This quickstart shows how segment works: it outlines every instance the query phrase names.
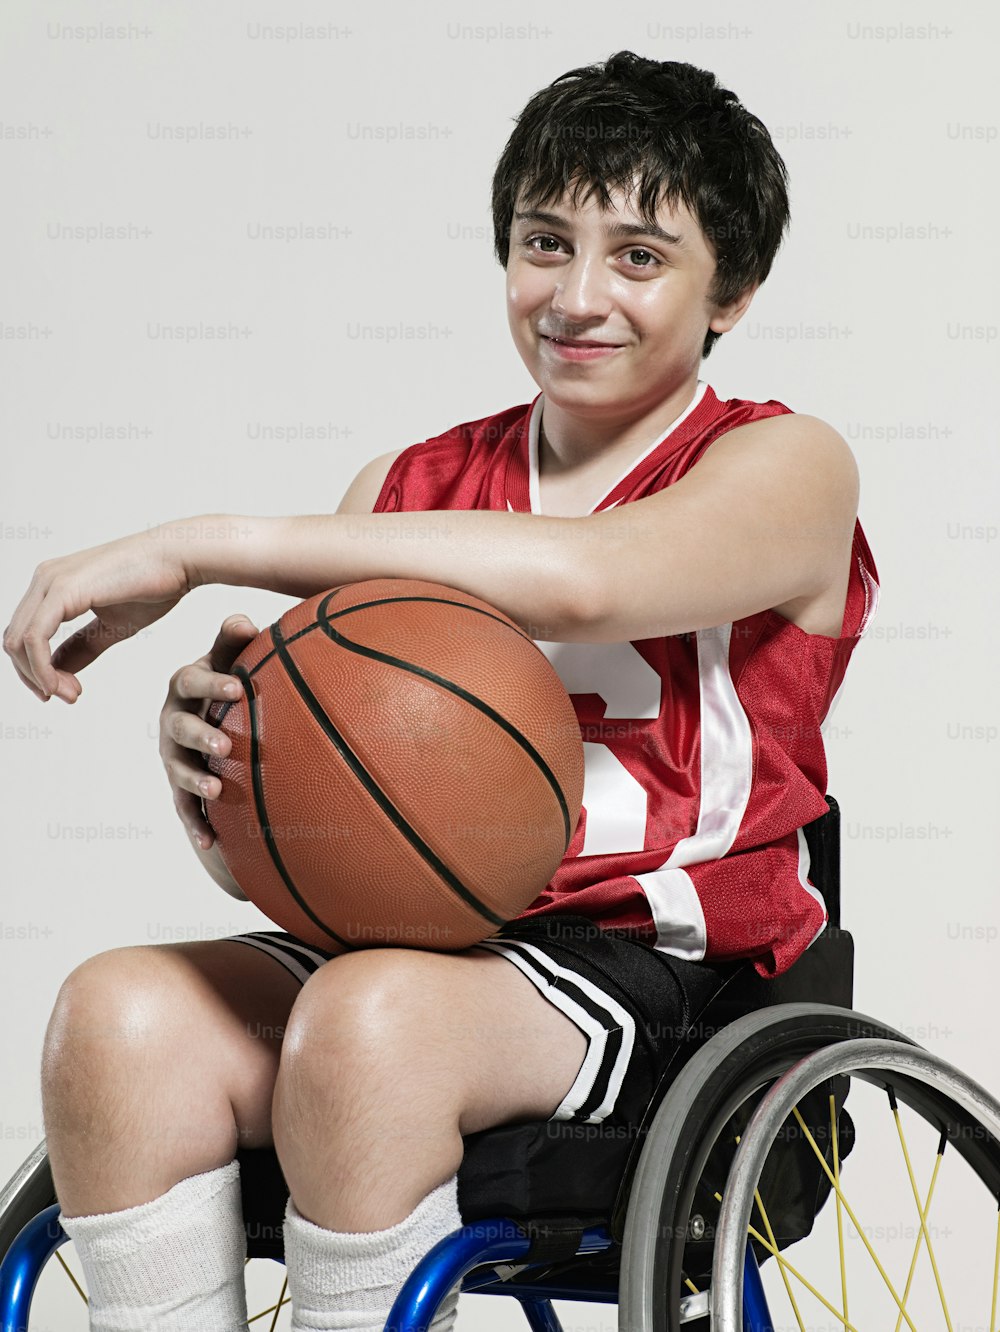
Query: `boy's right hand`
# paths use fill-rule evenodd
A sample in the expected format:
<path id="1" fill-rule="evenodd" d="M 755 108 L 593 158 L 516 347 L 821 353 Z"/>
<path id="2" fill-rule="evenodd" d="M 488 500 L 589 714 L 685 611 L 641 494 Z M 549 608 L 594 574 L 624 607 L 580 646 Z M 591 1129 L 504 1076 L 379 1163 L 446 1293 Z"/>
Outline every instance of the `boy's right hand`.
<path id="1" fill-rule="evenodd" d="M 259 632 L 246 616 L 236 614 L 225 619 L 210 652 L 193 663 L 180 668 L 171 678 L 167 696 L 160 714 L 159 752 L 173 791 L 175 808 L 197 847 L 208 851 L 215 841 L 215 834 L 203 815 L 199 796 L 209 800 L 218 798 L 222 788 L 221 780 L 208 771 L 198 755 L 227 756 L 232 744 L 226 734 L 205 720 L 212 702 L 238 699 L 244 692 L 238 677 L 227 673 L 238 656 Z"/>

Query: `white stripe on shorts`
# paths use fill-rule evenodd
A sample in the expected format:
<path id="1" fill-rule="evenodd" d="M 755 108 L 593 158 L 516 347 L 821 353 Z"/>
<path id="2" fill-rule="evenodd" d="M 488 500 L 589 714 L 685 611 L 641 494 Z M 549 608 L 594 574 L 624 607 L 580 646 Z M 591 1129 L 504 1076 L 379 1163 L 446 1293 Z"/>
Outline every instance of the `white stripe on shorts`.
<path id="1" fill-rule="evenodd" d="M 516 965 L 535 985 L 545 997 L 568 1016 L 588 1036 L 588 1050 L 574 1083 L 551 1119 L 570 1120 L 590 1096 L 605 1059 L 609 1028 L 621 1028 L 621 1046 L 609 1075 L 606 1097 L 584 1122 L 595 1124 L 604 1120 L 613 1110 L 632 1055 L 635 1039 L 635 1021 L 631 1014 L 620 1004 L 602 991 L 586 976 L 559 965 L 536 945 L 519 940 L 506 943 L 496 940 L 485 940 L 476 946 L 499 952 Z M 577 986 L 592 1002 L 594 1006 L 608 1015 L 607 1023 L 581 1005 L 566 992 L 553 984 L 553 973 Z"/>
<path id="2" fill-rule="evenodd" d="M 259 949 L 278 960 L 302 985 L 309 976 L 329 959 L 322 954 L 299 942 L 284 939 L 278 940 L 266 938 L 252 934 L 227 936 L 228 940 L 237 941 Z M 306 967 L 295 958 L 295 952 L 315 963 L 312 968 Z"/>

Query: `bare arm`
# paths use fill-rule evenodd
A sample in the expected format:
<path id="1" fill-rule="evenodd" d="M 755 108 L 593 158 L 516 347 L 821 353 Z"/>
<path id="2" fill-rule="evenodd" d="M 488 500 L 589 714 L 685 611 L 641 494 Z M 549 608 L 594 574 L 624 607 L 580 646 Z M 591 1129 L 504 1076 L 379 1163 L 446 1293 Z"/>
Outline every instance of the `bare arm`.
<path id="1" fill-rule="evenodd" d="M 75 674 L 109 647 L 161 615 L 192 587 L 207 582 L 261 587 L 305 599 L 332 586 L 377 578 L 416 578 L 458 588 L 498 607 L 536 639 L 575 642 L 622 642 L 692 632 L 823 593 L 842 573 L 857 513 L 857 468 L 849 448 L 835 430 L 813 417 L 787 414 L 743 425 L 723 435 L 681 479 L 649 497 L 580 518 L 478 510 L 359 513 L 266 518 L 208 515 L 181 521 L 41 565 L 3 641 L 26 685 L 75 701 L 81 687 Z M 96 618 L 50 655 L 49 642 L 59 625 L 91 608 Z"/>
<path id="2" fill-rule="evenodd" d="M 252 583 L 305 598 L 335 584 L 405 576 L 457 587 L 496 606 L 538 639 L 577 642 L 622 642 L 686 633 L 722 624 L 822 591 L 842 572 L 857 512 L 857 468 L 849 448 L 837 432 L 814 417 L 789 414 L 746 424 L 723 435 L 681 479 L 650 496 L 584 517 L 553 517 L 501 511 L 411 511 L 350 516 L 309 515 L 283 518 L 207 517 L 202 522 L 230 521 L 247 531 L 245 539 L 230 541 L 195 540 L 185 549 L 193 582 Z"/>

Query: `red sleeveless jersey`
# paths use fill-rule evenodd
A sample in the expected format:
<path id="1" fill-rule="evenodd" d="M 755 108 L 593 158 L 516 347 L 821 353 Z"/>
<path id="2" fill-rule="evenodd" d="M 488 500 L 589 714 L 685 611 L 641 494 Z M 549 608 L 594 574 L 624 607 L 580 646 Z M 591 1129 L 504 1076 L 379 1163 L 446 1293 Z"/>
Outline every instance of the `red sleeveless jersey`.
<path id="1" fill-rule="evenodd" d="M 827 767 L 820 725 L 836 701 L 852 651 L 876 611 L 879 589 L 877 570 L 859 521 L 855 527 L 846 605 L 839 637 L 808 633 L 772 609 L 694 632 L 621 643 L 536 642 L 559 674 L 575 706 L 586 758 L 583 810 L 564 859 L 552 880 L 518 919 L 560 912 L 584 914 L 605 928 L 627 931 L 669 954 L 695 960 L 749 957 L 764 977 L 785 972 L 824 928 L 828 917 L 821 894 L 809 879 L 810 856 L 802 827 L 826 812 Z M 539 513 L 538 436 L 543 394 L 529 403 L 462 425 L 404 450 L 392 464 L 373 511 L 478 509 Z M 709 385 L 699 380 L 694 400 L 665 433 L 654 440 L 597 504 L 594 513 L 647 496 L 680 479 L 719 435 L 746 423 L 792 410 L 777 401 L 719 400 Z"/>

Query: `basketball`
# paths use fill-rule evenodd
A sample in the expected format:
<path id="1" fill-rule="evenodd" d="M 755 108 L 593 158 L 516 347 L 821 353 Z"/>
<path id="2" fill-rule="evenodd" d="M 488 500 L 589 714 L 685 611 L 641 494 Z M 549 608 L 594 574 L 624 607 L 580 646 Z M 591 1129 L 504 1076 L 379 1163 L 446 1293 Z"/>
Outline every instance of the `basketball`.
<path id="1" fill-rule="evenodd" d="M 233 741 L 230 755 L 207 760 L 222 783 L 222 794 L 204 805 L 225 864 L 245 895 L 279 927 L 332 953 L 393 944 L 450 951 L 472 946 L 521 913 L 540 894 L 559 866 L 579 821 L 583 789 L 583 747 L 574 707 L 557 673 L 526 631 L 494 607 L 462 591 L 421 580 L 377 579 L 337 587 L 299 603 L 246 647 L 230 671 L 244 683 L 244 698 L 212 705 L 207 717 Z"/>

